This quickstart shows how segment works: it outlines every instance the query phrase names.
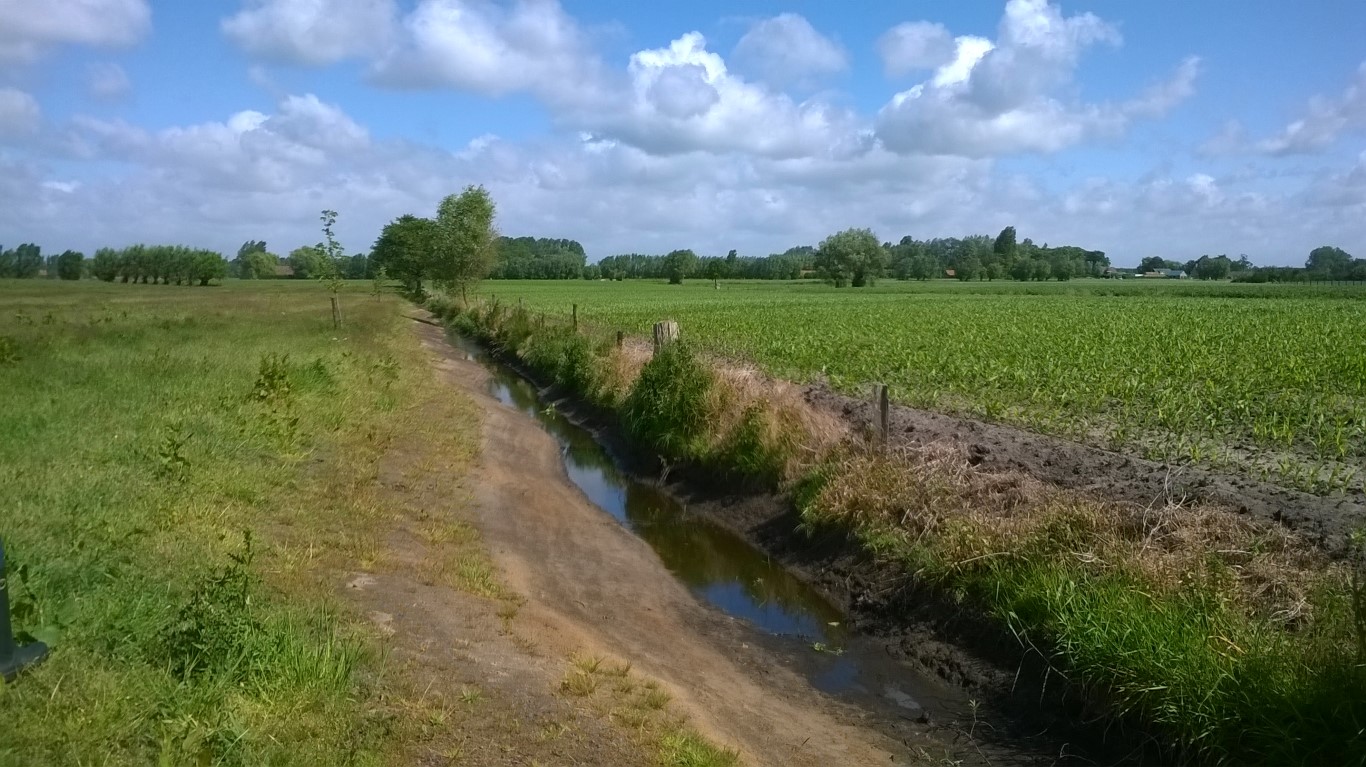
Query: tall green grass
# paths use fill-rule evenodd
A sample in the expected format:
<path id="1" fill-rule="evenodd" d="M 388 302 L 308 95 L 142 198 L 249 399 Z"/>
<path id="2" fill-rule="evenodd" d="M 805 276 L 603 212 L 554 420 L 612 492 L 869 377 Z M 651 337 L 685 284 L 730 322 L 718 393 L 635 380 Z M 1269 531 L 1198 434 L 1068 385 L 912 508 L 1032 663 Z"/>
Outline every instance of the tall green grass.
<path id="1" fill-rule="evenodd" d="M 244 285 L 181 292 L 160 287 L 0 281 L 0 487 L 0 528 L 9 558 L 16 627 L 26 639 L 41 637 L 54 647 L 49 660 L 0 690 L 0 764 L 377 764 L 383 760 L 392 726 L 377 714 L 370 642 L 335 601 L 321 571 L 285 565 L 295 543 L 321 555 L 338 545 L 337 530 L 364 522 L 348 518 L 344 495 L 329 499 L 312 487 L 310 478 L 353 451 L 359 455 L 399 400 L 387 347 L 398 330 L 395 298 L 345 297 L 347 327 L 333 331 L 326 294 L 318 285 Z"/>

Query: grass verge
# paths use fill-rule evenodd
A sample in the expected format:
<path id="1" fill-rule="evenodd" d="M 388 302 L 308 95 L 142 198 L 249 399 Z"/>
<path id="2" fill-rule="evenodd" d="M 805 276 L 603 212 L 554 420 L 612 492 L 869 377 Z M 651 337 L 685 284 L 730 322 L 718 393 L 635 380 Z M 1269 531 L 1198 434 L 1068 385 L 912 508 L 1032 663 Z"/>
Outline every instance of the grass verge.
<path id="1" fill-rule="evenodd" d="M 0 359 L 0 483 L 6 488 L 0 523 L 8 554 L 16 630 L 54 645 L 50 660 L 0 690 L 1 764 L 383 764 L 395 757 L 407 728 L 385 701 L 389 682 L 371 633 L 334 595 L 337 571 L 371 565 L 384 554 L 378 539 L 388 516 L 369 489 L 378 455 L 413 426 L 406 406 L 428 379 L 395 298 L 343 294 L 347 325 L 333 331 L 326 293 L 317 284 L 243 284 L 186 292 L 160 286 L 0 282 L 5 353 Z"/>
<path id="2" fill-rule="evenodd" d="M 893 571 L 937 590 L 990 617 L 1112 713 L 1144 724 L 1169 758 L 1198 762 L 1288 764 L 1366 764 L 1366 594 L 1361 553 L 1352 562 L 1332 562 L 1285 530 L 1214 508 L 1135 508 L 1066 494 L 1023 477 L 980 473 L 956 450 L 880 451 L 840 438 L 796 398 L 765 396 L 766 385 L 700 357 L 683 344 L 674 345 L 653 358 L 495 301 L 466 308 L 438 299 L 428 304 L 434 313 L 619 417 L 628 434 L 668 459 L 692 463 L 772 487 L 792 488 L 806 528 L 846 532 Z"/>

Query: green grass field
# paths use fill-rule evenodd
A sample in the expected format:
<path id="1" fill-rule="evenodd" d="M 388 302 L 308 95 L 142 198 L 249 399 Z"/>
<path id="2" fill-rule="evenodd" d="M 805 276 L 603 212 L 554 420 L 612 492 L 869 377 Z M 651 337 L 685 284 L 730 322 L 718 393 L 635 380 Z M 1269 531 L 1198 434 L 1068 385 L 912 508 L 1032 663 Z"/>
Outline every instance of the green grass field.
<path id="1" fill-rule="evenodd" d="M 394 296 L 374 297 L 361 287 L 345 294 L 348 323 L 341 333 L 332 329 L 326 290 L 316 283 L 243 284 L 203 288 L 0 280 L 0 487 L 0 529 L 10 562 L 10 591 L 17 630 L 53 644 L 49 660 L 0 690 L 0 764 L 376 764 L 388 760 L 404 727 L 385 712 L 376 648 L 368 632 L 334 600 L 333 565 L 363 563 L 374 556 L 380 511 L 365 503 L 364 482 L 385 441 L 407 427 L 402 406 L 427 374 Z"/>
<path id="2" fill-rule="evenodd" d="M 1366 451 L 1366 290 L 1359 286 L 1250 285 L 1088 280 L 1063 283 L 882 283 L 871 289 L 837 289 L 814 283 L 692 282 L 681 287 L 649 282 L 488 282 L 481 290 L 504 301 L 522 300 L 530 310 L 563 316 L 577 303 L 581 324 L 647 335 L 651 323 L 666 318 L 679 320 L 684 336 L 713 352 L 754 362 L 775 375 L 802 381 L 822 376 L 844 392 L 863 395 L 869 382 L 888 382 L 896 402 L 1005 422 L 1165 460 L 1187 460 L 1250 472 L 1262 478 L 1316 492 L 1361 491 L 1364 480 L 1359 468 Z"/>

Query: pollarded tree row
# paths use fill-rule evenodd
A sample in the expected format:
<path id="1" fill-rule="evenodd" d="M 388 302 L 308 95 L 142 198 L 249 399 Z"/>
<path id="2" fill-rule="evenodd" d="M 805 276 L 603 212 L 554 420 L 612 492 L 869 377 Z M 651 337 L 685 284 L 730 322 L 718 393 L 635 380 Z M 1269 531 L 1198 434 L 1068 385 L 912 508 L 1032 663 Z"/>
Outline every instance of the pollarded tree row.
<path id="1" fill-rule="evenodd" d="M 211 280 L 222 279 L 227 276 L 227 262 L 221 254 L 212 251 L 181 246 L 150 246 L 138 244 L 121 249 L 102 248 L 96 252 L 91 264 L 91 273 L 99 279 L 108 282 L 167 284 L 191 284 L 208 285 Z"/>

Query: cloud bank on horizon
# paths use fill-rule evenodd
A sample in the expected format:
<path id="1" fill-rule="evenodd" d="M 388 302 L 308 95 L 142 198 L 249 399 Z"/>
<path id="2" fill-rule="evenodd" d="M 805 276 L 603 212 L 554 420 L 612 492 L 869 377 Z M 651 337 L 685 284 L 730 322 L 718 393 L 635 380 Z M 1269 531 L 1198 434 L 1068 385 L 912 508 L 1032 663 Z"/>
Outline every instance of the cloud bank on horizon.
<path id="1" fill-rule="evenodd" d="M 1008 224 L 1034 240 L 1105 250 L 1121 265 L 1154 254 L 1185 260 L 1206 253 L 1249 254 L 1257 263 L 1299 264 L 1310 249 L 1329 242 L 1366 256 L 1366 64 L 1272 15 L 1212 28 L 1151 8 L 1106 8 L 1109 18 L 1048 0 L 1008 0 L 990 20 L 954 7 L 936 19 L 817 17 L 817 13 L 738 18 L 699 1 L 685 13 L 582 3 L 572 12 L 555 0 L 247 0 L 229 10 L 136 0 L 0 0 L 0 242 L 35 241 L 53 250 L 144 242 L 180 242 L 233 252 L 241 241 L 265 238 L 277 252 L 318 240 L 317 211 L 338 209 L 341 238 L 351 251 L 365 251 L 385 222 L 404 213 L 431 215 L 440 197 L 473 182 L 492 190 L 504 232 L 579 239 L 594 257 L 688 247 L 703 253 L 767 254 L 852 226 L 870 227 L 886 240 L 995 233 Z M 1260 29 L 1276 33 L 1277 58 L 1246 39 Z M 1305 60 L 1289 65 L 1298 44 L 1324 61 Z M 1340 13 L 1366 15 L 1346 2 Z"/>

